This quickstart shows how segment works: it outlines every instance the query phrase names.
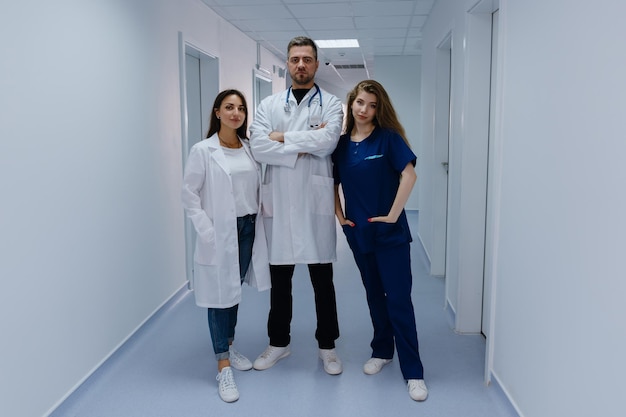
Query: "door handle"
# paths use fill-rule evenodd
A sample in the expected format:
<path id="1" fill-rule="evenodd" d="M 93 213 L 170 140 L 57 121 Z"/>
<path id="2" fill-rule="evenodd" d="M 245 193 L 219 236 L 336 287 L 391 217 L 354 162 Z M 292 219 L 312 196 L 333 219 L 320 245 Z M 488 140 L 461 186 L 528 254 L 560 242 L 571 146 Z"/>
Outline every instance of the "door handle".
<path id="1" fill-rule="evenodd" d="M 449 163 L 447 162 L 443 162 L 441 163 L 444 168 L 446 171 L 447 174 L 448 172 Z"/>

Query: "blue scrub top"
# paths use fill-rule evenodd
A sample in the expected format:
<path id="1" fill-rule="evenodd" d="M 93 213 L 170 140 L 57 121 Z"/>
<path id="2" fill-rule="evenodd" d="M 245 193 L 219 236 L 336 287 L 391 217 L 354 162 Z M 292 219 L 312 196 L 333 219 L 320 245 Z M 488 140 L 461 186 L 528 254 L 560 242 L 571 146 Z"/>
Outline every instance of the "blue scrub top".
<path id="1" fill-rule="evenodd" d="M 351 249 L 360 253 L 369 253 L 380 247 L 390 247 L 405 243 L 411 242 L 412 238 L 404 209 L 395 225 L 377 222 L 371 223 L 367 219 L 377 216 L 384 216 L 388 214 L 397 193 L 401 173 L 409 162 L 415 165 L 416 157 L 400 135 L 392 130 L 376 127 L 369 137 L 358 143 L 351 141 L 349 133 L 342 135 L 332 156 L 335 185 L 341 183 L 345 201 L 345 217 L 355 223 L 355 227 L 342 226 Z"/>

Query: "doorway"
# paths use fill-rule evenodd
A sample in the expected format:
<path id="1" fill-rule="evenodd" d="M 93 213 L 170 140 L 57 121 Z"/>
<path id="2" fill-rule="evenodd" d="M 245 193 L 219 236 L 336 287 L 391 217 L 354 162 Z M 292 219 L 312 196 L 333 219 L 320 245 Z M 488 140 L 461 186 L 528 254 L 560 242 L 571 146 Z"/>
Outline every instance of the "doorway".
<path id="1" fill-rule="evenodd" d="M 219 92 L 219 62 L 217 58 L 202 51 L 184 40 L 182 33 L 179 33 L 179 60 L 181 100 L 182 150 L 183 171 L 186 164 L 187 158 L 193 145 L 205 138 L 208 132 L 210 114 L 212 110 L 213 100 Z M 189 288 L 193 288 L 193 257 L 196 239 L 196 233 L 191 221 L 185 215 L 186 274 Z"/>
<path id="2" fill-rule="evenodd" d="M 271 95 L 273 90 L 272 84 L 272 80 L 271 76 L 268 72 L 258 69 L 253 70 L 254 96 L 254 106 L 252 115 L 256 113 L 258 106 L 263 99 Z"/>
<path id="3" fill-rule="evenodd" d="M 446 233 L 436 231 L 445 238 L 445 251 L 439 259 L 445 261 L 443 271 L 445 275 L 445 309 L 449 313 L 454 331 L 463 334 L 481 334 L 484 304 L 485 266 L 485 237 L 487 217 L 487 174 L 489 162 L 489 103 L 491 70 L 492 0 L 483 0 L 467 12 L 458 33 L 451 30 L 451 43 L 444 33 L 443 40 L 437 47 L 439 61 L 443 62 L 444 52 L 449 50 L 451 57 L 449 91 L 441 81 L 434 80 L 438 89 L 445 89 L 434 98 L 448 94 L 450 98 L 447 112 L 435 103 L 440 115 L 451 115 L 445 128 L 439 127 L 440 132 L 448 132 L 449 142 L 443 140 L 441 133 L 435 146 L 441 149 L 448 143 L 450 163 L 448 186 Z M 443 78 L 442 73 L 446 67 L 440 64 L 437 68 L 439 78 Z M 440 163 L 441 155 L 434 152 L 434 164 Z M 433 176 L 437 174 L 438 169 L 433 169 Z M 438 120 L 442 127 L 444 121 Z"/>
<path id="4" fill-rule="evenodd" d="M 499 55 L 499 37 L 500 13 L 498 4 L 494 5 L 495 10 L 491 13 L 492 34 L 491 39 L 491 65 L 489 119 L 489 135 L 487 189 L 486 220 L 485 233 L 485 252 L 483 286 L 483 301 L 482 332 L 487 340 L 487 345 L 485 357 L 485 381 L 488 385 L 492 378 L 491 373 L 494 357 L 494 333 L 497 276 L 496 269 L 497 257 L 497 240 L 499 225 L 500 176 L 501 172 L 501 143 L 498 139 L 497 130 L 499 113 L 498 108 L 498 101 L 500 96 L 497 92 L 499 83 L 498 71 Z"/>
<path id="5" fill-rule="evenodd" d="M 485 267 L 483 279 L 483 299 L 482 322 L 482 332 L 485 337 L 489 337 L 490 333 L 491 300 L 493 283 L 493 273 L 491 261 L 495 246 L 493 241 L 494 233 L 494 222 L 489 219 L 493 219 L 492 197 L 491 193 L 494 189 L 494 157 L 488 157 L 487 190 L 486 220 L 485 233 Z M 498 24 L 499 20 L 499 12 L 497 9 L 492 15 L 491 73 L 490 86 L 489 129 L 489 146 L 488 151 L 489 155 L 493 155 L 494 151 L 495 138 L 495 100 L 497 69 Z"/>
<path id="6" fill-rule="evenodd" d="M 437 76 L 436 83 L 434 138 L 434 150 L 435 154 L 433 204 L 434 209 L 433 228 L 433 246 L 431 258 L 431 275 L 445 278 L 446 270 L 448 203 L 449 142 L 451 115 L 451 100 L 452 36 L 450 32 L 437 48 L 436 55 Z"/>

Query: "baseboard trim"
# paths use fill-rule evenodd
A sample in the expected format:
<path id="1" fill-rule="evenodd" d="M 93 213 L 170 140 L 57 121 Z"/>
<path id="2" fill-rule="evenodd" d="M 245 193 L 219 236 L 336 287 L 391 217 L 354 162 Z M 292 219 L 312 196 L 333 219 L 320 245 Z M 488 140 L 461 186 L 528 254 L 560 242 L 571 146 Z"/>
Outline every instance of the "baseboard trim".
<path id="1" fill-rule="evenodd" d="M 53 417 L 55 412 L 61 411 L 62 405 L 68 400 L 78 391 L 89 384 L 89 380 L 110 360 L 116 355 L 122 352 L 125 346 L 128 346 L 129 342 L 140 335 L 149 325 L 176 305 L 189 293 L 188 283 L 186 280 L 178 289 L 161 304 L 145 319 L 125 338 L 114 348 L 76 384 L 56 403 L 51 407 L 49 411 L 44 414 L 44 417 Z"/>
<path id="2" fill-rule="evenodd" d="M 496 373 L 495 374 L 492 370 L 491 375 L 490 384 L 498 393 L 498 395 L 502 396 L 510 406 L 512 411 L 516 413 L 518 417 L 524 417 L 521 411 L 515 402 L 512 398 L 510 394 L 504 387 Z"/>

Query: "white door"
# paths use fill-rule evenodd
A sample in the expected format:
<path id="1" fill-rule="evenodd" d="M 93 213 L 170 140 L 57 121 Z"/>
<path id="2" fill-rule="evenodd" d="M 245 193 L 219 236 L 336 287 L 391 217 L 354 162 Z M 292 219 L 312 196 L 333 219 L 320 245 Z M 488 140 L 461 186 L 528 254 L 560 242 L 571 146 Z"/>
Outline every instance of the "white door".
<path id="1" fill-rule="evenodd" d="M 202 107 L 202 98 L 200 90 L 201 86 L 200 71 L 200 60 L 198 57 L 185 53 L 185 80 L 187 112 L 187 154 L 191 147 L 200 140 L 203 136 Z"/>
<path id="2" fill-rule="evenodd" d="M 433 246 L 431 258 L 431 275 L 444 277 L 446 273 L 447 220 L 448 216 L 448 176 L 449 144 L 451 113 L 450 102 L 451 84 L 452 46 L 451 35 L 448 35 L 437 49 L 437 79 L 435 105 L 435 123 L 434 127 L 435 141 L 435 149 L 433 199 L 434 216 L 433 221 Z"/>

